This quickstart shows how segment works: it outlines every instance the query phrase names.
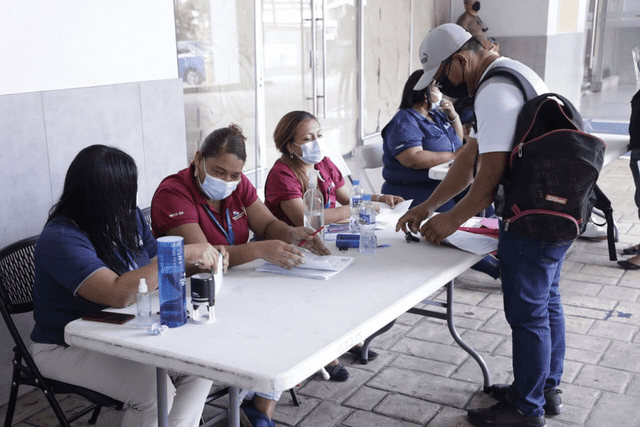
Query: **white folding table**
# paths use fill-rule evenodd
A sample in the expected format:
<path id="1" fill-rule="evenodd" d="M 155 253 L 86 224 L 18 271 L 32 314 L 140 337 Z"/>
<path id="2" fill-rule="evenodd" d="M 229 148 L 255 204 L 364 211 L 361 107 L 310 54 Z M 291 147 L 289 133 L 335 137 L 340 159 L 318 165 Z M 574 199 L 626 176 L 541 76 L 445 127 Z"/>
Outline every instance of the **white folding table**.
<path id="1" fill-rule="evenodd" d="M 482 371 L 485 391 L 490 385 L 489 373 L 481 357 L 462 342 L 453 325 L 453 279 L 483 257 L 448 247 L 439 247 L 423 242 L 407 243 L 403 233 L 383 230 L 377 232 L 379 244 L 388 243 L 391 247 L 379 248 L 375 255 L 364 255 L 353 249 L 341 253 L 332 242 L 326 242 L 333 254 L 355 257 L 353 265 L 327 281 L 256 272 L 255 268 L 263 262 L 257 261 L 229 269 L 221 289 L 216 298 L 216 322 L 212 324 L 196 324 L 191 319 L 187 325 L 169 330 L 163 335 L 154 336 L 136 328 L 135 320 L 121 326 L 80 320 L 72 321 L 65 329 L 65 340 L 70 345 L 157 366 L 158 374 L 158 405 L 160 426 L 166 426 L 167 412 L 165 390 L 166 371 L 170 370 L 202 377 L 230 385 L 230 426 L 239 427 L 238 389 L 242 388 L 266 392 L 290 389 L 357 344 L 373 335 L 442 287 L 447 285 L 447 313 L 433 314 L 448 321 L 449 328 L 457 342 L 476 359 Z M 135 313 L 135 305 L 119 310 L 111 310 Z"/>

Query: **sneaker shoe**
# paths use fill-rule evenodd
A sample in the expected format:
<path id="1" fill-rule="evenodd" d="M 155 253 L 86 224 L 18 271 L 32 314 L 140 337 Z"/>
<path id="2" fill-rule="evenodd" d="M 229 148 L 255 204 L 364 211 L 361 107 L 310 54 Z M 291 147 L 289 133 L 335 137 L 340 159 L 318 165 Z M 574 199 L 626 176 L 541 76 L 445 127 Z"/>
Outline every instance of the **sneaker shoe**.
<path id="1" fill-rule="evenodd" d="M 241 414 L 244 413 L 244 414 L 251 424 L 252 427 L 274 427 L 276 426 L 273 420 L 268 417 L 268 416 L 261 412 L 252 405 L 250 406 L 241 407 Z"/>
<path id="2" fill-rule="evenodd" d="M 597 225 L 592 222 L 588 222 L 585 230 L 579 237 L 584 239 L 591 240 L 607 240 L 607 230 L 605 226 L 601 226 Z"/>
<path id="3" fill-rule="evenodd" d="M 562 390 L 556 388 L 552 388 L 544 391 L 544 395 L 546 402 L 543 408 L 545 410 L 545 414 L 551 416 L 558 415 L 565 411 L 565 408 L 560 397 Z"/>
<path id="4" fill-rule="evenodd" d="M 240 406 L 240 421 L 242 427 L 276 427 L 276 423 L 265 414 L 258 410 L 255 406 L 253 400 L 243 400 Z"/>
<path id="5" fill-rule="evenodd" d="M 512 406 L 504 402 L 500 402 L 488 408 L 474 409 L 468 410 L 468 418 L 471 424 L 476 427 L 546 427 L 546 422 L 544 416 L 536 417 L 528 417 L 523 415 Z"/>
<path id="6" fill-rule="evenodd" d="M 555 388 L 544 390 L 544 396 L 546 401 L 543 407 L 545 414 L 551 416 L 558 415 L 564 412 L 565 408 L 560 397 L 562 390 Z M 497 383 L 492 385 L 491 385 L 489 393 L 492 397 L 500 402 L 506 402 L 506 396 L 510 385 L 508 384 Z"/>

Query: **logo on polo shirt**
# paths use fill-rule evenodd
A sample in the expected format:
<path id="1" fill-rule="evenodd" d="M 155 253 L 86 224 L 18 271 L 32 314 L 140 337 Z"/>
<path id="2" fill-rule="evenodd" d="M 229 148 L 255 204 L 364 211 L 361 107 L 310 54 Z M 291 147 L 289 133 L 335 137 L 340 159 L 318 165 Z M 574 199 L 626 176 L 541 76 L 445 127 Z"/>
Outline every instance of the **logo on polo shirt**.
<path id="1" fill-rule="evenodd" d="M 237 220 L 246 214 L 246 211 L 243 205 L 242 210 L 242 212 L 239 212 L 235 210 L 232 213 L 232 218 L 234 221 Z"/>
<path id="2" fill-rule="evenodd" d="M 184 212 L 182 211 L 174 213 L 168 215 L 170 219 L 171 218 L 181 215 L 184 215 Z"/>

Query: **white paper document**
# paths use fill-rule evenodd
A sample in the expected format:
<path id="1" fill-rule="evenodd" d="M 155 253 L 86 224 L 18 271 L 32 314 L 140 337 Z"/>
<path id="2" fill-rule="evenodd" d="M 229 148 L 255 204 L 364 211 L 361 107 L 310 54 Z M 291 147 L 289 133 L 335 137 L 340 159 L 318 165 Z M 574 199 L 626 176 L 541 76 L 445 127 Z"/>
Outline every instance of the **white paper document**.
<path id="1" fill-rule="evenodd" d="M 376 217 L 376 223 L 384 228 L 384 225 L 389 224 L 395 225 L 402 215 L 404 215 L 408 210 L 413 200 L 413 199 L 409 200 L 406 200 L 396 205 L 393 209 L 385 203 L 376 202 L 380 210 Z M 377 225 L 376 229 L 379 229 Z"/>
<path id="2" fill-rule="evenodd" d="M 266 262 L 255 269 L 259 272 L 266 272 L 287 275 L 291 275 L 316 279 L 328 279 L 351 265 L 354 261 L 354 257 L 340 256 L 320 256 L 306 252 L 305 255 L 305 263 L 289 270 L 271 263 Z"/>
<path id="3" fill-rule="evenodd" d="M 498 249 L 498 239 L 489 236 L 467 232 L 465 231 L 458 230 L 443 240 L 443 242 L 451 245 L 463 250 L 480 255 L 485 255 Z"/>

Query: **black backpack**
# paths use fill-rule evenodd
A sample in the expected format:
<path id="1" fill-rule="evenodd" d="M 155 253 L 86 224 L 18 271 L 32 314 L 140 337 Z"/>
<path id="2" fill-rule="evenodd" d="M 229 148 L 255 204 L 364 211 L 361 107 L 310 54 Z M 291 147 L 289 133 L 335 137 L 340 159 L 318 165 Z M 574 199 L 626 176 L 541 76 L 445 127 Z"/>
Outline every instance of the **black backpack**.
<path id="1" fill-rule="evenodd" d="M 612 204 L 596 184 L 603 162 L 606 144 L 600 139 L 583 131 L 582 118 L 572 103 L 561 95 L 550 93 L 538 95 L 529 81 L 517 71 L 504 67 L 496 67 L 489 70 L 478 86 L 495 76 L 505 76 L 514 81 L 523 93 L 526 101 L 518 116 L 514 140 L 514 144 L 507 167 L 499 184 L 494 201 L 497 215 L 502 217 L 505 229 L 535 239 L 551 241 L 566 241 L 575 239 L 584 231 L 591 216 L 592 208 L 596 207 L 604 213 L 608 226 L 609 255 L 611 260 L 616 260 Z"/>

